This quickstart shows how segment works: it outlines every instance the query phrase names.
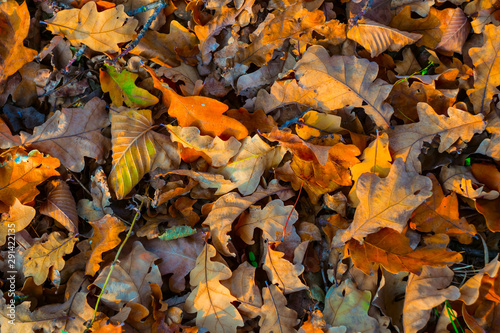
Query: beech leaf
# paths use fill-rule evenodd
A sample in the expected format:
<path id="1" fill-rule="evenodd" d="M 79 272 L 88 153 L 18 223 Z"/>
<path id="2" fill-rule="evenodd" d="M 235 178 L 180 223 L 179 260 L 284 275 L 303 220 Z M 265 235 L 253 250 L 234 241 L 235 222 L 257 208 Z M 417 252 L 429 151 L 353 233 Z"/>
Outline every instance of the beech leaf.
<path id="1" fill-rule="evenodd" d="M 40 213 L 52 217 L 67 229 L 71 233 L 76 234 L 78 231 L 78 216 L 76 207 L 76 203 L 72 195 L 68 184 L 60 179 L 56 181 L 52 182 L 50 191 L 46 201 L 40 206 Z"/>

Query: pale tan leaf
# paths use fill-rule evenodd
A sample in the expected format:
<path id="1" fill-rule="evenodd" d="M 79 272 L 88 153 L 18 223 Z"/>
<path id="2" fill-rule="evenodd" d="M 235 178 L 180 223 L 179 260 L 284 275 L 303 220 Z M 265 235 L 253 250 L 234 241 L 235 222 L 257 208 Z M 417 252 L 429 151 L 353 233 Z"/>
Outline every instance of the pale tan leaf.
<path id="1" fill-rule="evenodd" d="M 259 321 L 260 329 L 265 332 L 297 332 L 294 327 L 298 324 L 297 313 L 293 310 L 286 307 L 287 301 L 283 294 L 276 285 L 272 284 L 263 288 L 262 291 L 264 302 L 261 309 L 261 317 Z"/>
<path id="2" fill-rule="evenodd" d="M 232 274 L 230 269 L 222 263 L 210 260 L 216 255 L 216 251 L 214 247 L 207 243 L 205 247 L 196 260 L 196 265 L 190 274 L 190 283 L 194 288 L 185 303 L 185 311 L 192 313 L 196 313 L 196 325 L 207 329 L 212 332 L 229 333 L 236 333 L 238 326 L 243 326 L 244 324 L 240 314 L 231 303 L 238 300 L 231 295 L 230 291 L 219 282 L 222 280 L 226 280 L 230 278 Z"/>
<path id="3" fill-rule="evenodd" d="M 90 190 L 93 200 L 91 201 L 87 199 L 82 199 L 78 201 L 78 215 L 83 218 L 89 221 L 95 221 L 100 219 L 107 214 L 112 214 L 113 212 L 110 206 L 111 195 L 109 190 L 107 178 L 101 166 L 94 171 L 94 173 L 91 177 L 91 181 Z"/>
<path id="4" fill-rule="evenodd" d="M 176 168 L 180 162 L 180 158 L 175 146 L 168 137 L 154 131 L 154 127 L 151 110 L 133 110 L 122 107 L 117 111 L 110 111 L 113 156 L 113 167 L 109 175 L 110 186 L 115 192 L 119 200 L 126 196 L 140 180 L 147 173 L 155 169 L 160 162 L 163 169 L 169 169 Z"/>
<path id="5" fill-rule="evenodd" d="M 181 175 L 189 177 L 198 182 L 201 187 L 205 189 L 210 188 L 217 189 L 214 195 L 221 195 L 226 193 L 237 187 L 237 185 L 231 181 L 225 179 L 222 175 L 185 169 L 176 170 L 170 171 L 166 174 L 174 174 Z"/>
<path id="6" fill-rule="evenodd" d="M 166 125 L 171 134 L 171 141 L 180 143 L 184 147 L 193 149 L 201 153 L 201 156 L 214 167 L 224 167 L 232 157 L 237 154 L 242 144 L 235 138 L 231 137 L 226 141 L 224 141 L 218 137 L 213 138 L 213 137 L 200 134 L 200 130 L 196 127 L 185 127 Z"/>
<path id="7" fill-rule="evenodd" d="M 475 303 L 478 299 L 480 295 L 480 290 L 482 283 L 482 279 L 487 275 L 490 277 L 496 277 L 500 268 L 500 262 L 497 255 L 492 261 L 487 264 L 479 271 L 472 277 L 465 282 L 460 288 L 460 299 L 467 305 L 471 305 Z"/>
<path id="8" fill-rule="evenodd" d="M 482 199 L 493 200 L 499 197 L 499 192 L 494 190 L 484 191 L 484 185 L 479 182 L 473 175 L 470 168 L 463 166 L 451 165 L 442 167 L 439 177 L 444 188 L 448 192 L 453 191 L 467 198 L 474 199 Z"/>
<path id="9" fill-rule="evenodd" d="M 262 258 L 263 267 L 272 283 L 277 284 L 280 289 L 283 290 L 284 294 L 288 294 L 302 290 L 308 289 L 308 287 L 302 283 L 299 277 L 304 272 L 304 266 L 300 264 L 293 264 L 289 261 L 283 258 L 284 253 L 271 249 L 269 242 L 266 242 Z"/>
<path id="10" fill-rule="evenodd" d="M 117 44 L 127 42 L 134 39 L 135 29 L 138 23 L 137 19 L 131 18 L 125 14 L 123 5 L 119 5 L 115 7 L 99 12 L 95 2 L 89 1 L 80 9 L 67 9 L 59 11 L 53 18 L 47 21 L 48 25 L 47 29 L 55 33 L 61 34 L 69 40 L 74 46 L 79 46 L 83 43 L 95 51 L 101 52 L 118 53 L 120 50 Z"/>
<path id="11" fill-rule="evenodd" d="M 467 112 L 452 107 L 448 108 L 448 116 L 444 115 L 437 115 L 430 105 L 423 103 L 418 103 L 417 108 L 420 122 L 411 124 L 396 126 L 388 131 L 390 147 L 394 158 L 401 157 L 405 160 L 407 170 L 421 173 L 421 164 L 418 158 L 425 142 L 430 143 L 438 136 L 440 137 L 438 152 L 441 153 L 450 148 L 456 141 L 460 139 L 466 142 L 470 140 L 474 134 L 484 131 L 486 126 L 482 115 L 472 115 Z"/>
<path id="12" fill-rule="evenodd" d="M 393 51 L 398 51 L 405 46 L 417 42 L 422 36 L 422 35 L 399 30 L 368 19 L 366 19 L 350 29 L 347 34 L 347 37 L 355 41 L 369 51 L 372 58 L 376 57 L 386 50 Z"/>
<path id="13" fill-rule="evenodd" d="M 384 102 L 393 86 L 380 79 L 377 79 L 378 65 L 374 62 L 352 56 L 330 56 L 324 47 L 317 46 L 311 46 L 303 55 L 301 59 L 294 68 L 296 77 L 299 78 L 299 84 L 302 88 L 315 91 L 317 95 L 316 100 L 322 105 L 330 109 L 339 109 L 347 106 L 360 107 L 364 108 L 367 114 L 371 116 L 377 125 L 387 129 L 390 125 L 389 120 L 394 111 L 390 105 Z"/>
<path id="14" fill-rule="evenodd" d="M 405 332 L 415 333 L 425 326 L 430 318 L 431 310 L 442 303 L 446 300 L 455 300 L 459 298 L 460 292 L 457 287 L 449 285 L 453 279 L 454 273 L 450 268 L 446 267 L 439 268 L 424 266 L 420 276 L 412 273 L 409 275 L 403 311 L 403 324 Z"/>
<path id="15" fill-rule="evenodd" d="M 415 172 L 409 172 L 405 171 L 405 166 L 402 159 L 398 158 L 394 162 L 386 178 L 381 178 L 372 173 L 363 173 L 358 180 L 357 187 L 357 193 L 360 200 L 360 203 L 356 210 L 353 221 L 348 229 L 337 232 L 334 240 L 341 240 L 340 246 L 352 238 L 357 239 L 362 245 L 364 237 L 383 228 L 391 228 L 401 233 L 406 225 L 413 211 L 427 198 L 431 196 L 432 182 L 429 178 L 420 175 Z"/>
<path id="16" fill-rule="evenodd" d="M 14 240 L 13 238 L 15 233 L 20 231 L 27 227 L 31 222 L 35 216 L 36 211 L 32 206 L 23 205 L 16 197 L 12 206 L 10 206 L 8 212 L 3 212 L 0 216 L 0 246 L 3 246 L 6 242 L 6 237 L 11 236 L 7 240 L 9 243 L 9 247 Z"/>
<path id="17" fill-rule="evenodd" d="M 241 303 L 238 308 L 241 313 L 251 318 L 254 318 L 260 315 L 262 304 L 262 299 L 260 291 L 257 285 L 256 286 L 255 275 L 256 267 L 254 267 L 247 261 L 242 262 L 235 271 L 234 270 L 230 279 L 224 281 L 223 284 L 230 289 L 232 295 L 234 295 Z"/>
<path id="18" fill-rule="evenodd" d="M 40 206 L 40 213 L 51 217 L 61 224 L 70 232 L 76 234 L 78 231 L 78 216 L 76 208 L 76 204 L 68 184 L 60 179 L 49 184 L 50 191 L 46 201 Z"/>
<path id="19" fill-rule="evenodd" d="M 22 144 L 41 151 L 59 159 L 63 165 L 72 171 L 77 172 L 81 172 L 84 167 L 84 155 L 96 159 L 98 163 L 104 163 L 109 151 L 110 145 L 109 140 L 101 134 L 101 131 L 109 125 L 109 121 L 106 110 L 106 103 L 102 100 L 96 97 L 91 100 L 83 108 L 64 108 L 60 111 L 56 111 L 45 123 L 35 128 L 32 135 L 22 131 L 20 135 Z"/>

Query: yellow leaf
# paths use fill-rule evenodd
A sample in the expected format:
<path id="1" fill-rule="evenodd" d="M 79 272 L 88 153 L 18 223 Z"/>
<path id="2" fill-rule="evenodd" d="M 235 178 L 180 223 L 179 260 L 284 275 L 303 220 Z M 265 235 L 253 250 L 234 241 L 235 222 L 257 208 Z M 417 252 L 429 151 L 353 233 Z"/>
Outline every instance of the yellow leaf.
<path id="1" fill-rule="evenodd" d="M 127 42 L 133 40 L 138 21 L 125 14 L 123 5 L 119 5 L 113 8 L 98 12 L 95 1 L 89 1 L 80 9 L 67 9 L 59 11 L 54 17 L 46 22 L 48 24 L 47 29 L 51 31 L 55 34 L 60 34 L 67 38 L 73 45 L 78 46 L 82 43 L 94 50 L 98 52 L 113 53 L 117 53 L 121 50 L 116 44 Z"/>
<path id="2" fill-rule="evenodd" d="M 313 137 L 318 137 L 325 134 L 321 133 L 326 131 L 326 134 L 330 134 L 338 132 L 341 128 L 341 117 L 331 114 L 327 114 L 314 111 L 309 111 L 303 116 L 301 121 L 306 125 L 298 124 L 296 128 L 297 135 L 302 138 L 300 139 L 307 140 Z"/>

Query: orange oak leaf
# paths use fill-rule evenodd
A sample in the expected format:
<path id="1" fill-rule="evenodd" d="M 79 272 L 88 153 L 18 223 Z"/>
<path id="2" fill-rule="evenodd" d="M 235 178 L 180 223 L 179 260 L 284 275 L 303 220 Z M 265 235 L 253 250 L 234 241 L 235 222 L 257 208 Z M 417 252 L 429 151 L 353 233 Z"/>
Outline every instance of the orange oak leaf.
<path id="1" fill-rule="evenodd" d="M 416 42 L 417 47 L 423 45 L 429 48 L 434 49 L 441 40 L 443 32 L 443 28 L 440 27 L 441 23 L 439 17 L 439 12 L 436 8 L 432 7 L 426 17 L 415 19 L 417 18 L 412 18 L 410 6 L 405 6 L 391 21 L 389 25 L 397 29 L 410 32 L 415 32 L 423 36 Z"/>
<path id="2" fill-rule="evenodd" d="M 48 25 L 47 29 L 51 31 L 55 34 L 60 34 L 67 38 L 73 46 L 79 46 L 83 43 L 95 51 L 109 53 L 118 53 L 120 49 L 117 44 L 127 42 L 133 40 L 138 21 L 125 14 L 123 5 L 119 5 L 113 8 L 98 12 L 97 6 L 94 1 L 89 1 L 80 9 L 67 9 L 59 11 L 52 19 L 45 21 Z"/>
<path id="3" fill-rule="evenodd" d="M 356 210 L 353 221 L 347 230 L 340 231 L 336 234 L 335 239 L 340 242 L 339 245 L 347 241 L 352 238 L 362 242 L 364 237 L 383 228 L 391 228 L 399 232 L 402 232 L 408 221 L 412 213 L 425 199 L 431 196 L 432 182 L 429 178 L 419 175 L 415 172 L 406 172 L 403 160 L 399 158 L 394 161 L 387 178 L 381 178 L 372 173 L 364 173 L 359 177 L 357 185 L 357 193 L 360 200 L 360 203 Z"/>
<path id="4" fill-rule="evenodd" d="M 297 332 L 294 328 L 298 323 L 296 311 L 286 307 L 287 301 L 284 295 L 276 285 L 272 284 L 262 289 L 262 294 L 264 302 L 261 308 L 261 316 L 259 323 L 261 330 L 268 332 Z"/>
<path id="5" fill-rule="evenodd" d="M 224 140 L 228 139 L 229 137 L 233 136 L 238 140 L 245 138 L 248 134 L 246 127 L 238 121 L 222 114 L 230 108 L 225 104 L 211 98 L 198 96 L 191 96 L 187 97 L 181 96 L 174 92 L 170 87 L 159 80 L 153 70 L 146 67 L 146 69 L 153 77 L 155 88 L 159 89 L 163 94 L 163 103 L 169 108 L 168 112 L 170 116 L 177 118 L 178 124 L 182 127 L 194 126 L 199 128 L 202 135 L 206 135 L 217 136 Z"/>
<path id="6" fill-rule="evenodd" d="M 15 197 L 14 202 L 10 207 L 8 211 L 1 213 L 0 218 L 0 246 L 4 245 L 6 241 L 6 237 L 22 230 L 29 225 L 35 216 L 36 212 L 34 208 L 30 206 L 24 205 Z"/>
<path id="7" fill-rule="evenodd" d="M 39 210 L 41 214 L 49 216 L 53 218 L 67 229 L 71 233 L 76 234 L 78 231 L 78 216 L 76 207 L 76 203 L 74 199 L 68 184 L 61 180 L 57 180 L 48 184 L 47 188 L 49 193 L 45 202 L 41 205 Z"/>
<path id="8" fill-rule="evenodd" d="M 414 250 L 409 246 L 410 240 L 406 236 L 394 230 L 388 228 L 384 228 L 376 233 L 368 235 L 362 244 L 353 239 L 347 242 L 346 249 L 352 259 L 355 266 L 362 270 L 365 274 L 370 275 L 374 273 L 381 265 L 390 272 L 396 274 L 401 271 L 408 271 L 419 275 L 424 265 L 436 267 L 441 267 L 462 261 L 462 257 L 459 253 L 440 248 L 431 248 L 425 247 Z"/>
<path id="9" fill-rule="evenodd" d="M 185 307 L 186 311 L 192 313 L 196 313 L 196 325 L 207 329 L 212 332 L 236 333 L 238 325 L 243 327 L 244 323 L 238 311 L 231 303 L 238 300 L 231 295 L 230 291 L 219 282 L 222 280 L 226 280 L 230 278 L 232 274 L 231 270 L 224 264 L 220 262 L 212 260 L 216 255 L 216 249 L 211 245 L 206 243 L 204 248 L 196 260 L 196 265 L 190 274 L 190 284 L 194 289 L 186 300 Z"/>
<path id="10" fill-rule="evenodd" d="M 117 218 L 110 215 L 105 215 L 104 217 L 96 221 L 90 223 L 94 231 L 94 235 L 90 238 L 91 242 L 91 254 L 89 259 L 86 264 L 85 275 L 94 276 L 100 268 L 99 264 L 102 262 L 102 254 L 107 251 L 111 250 L 120 244 L 121 240 L 118 236 L 120 233 L 126 230 L 126 225 Z"/>
<path id="11" fill-rule="evenodd" d="M 1 28 L 0 41 L 0 86 L 4 84 L 6 79 L 34 58 L 38 51 L 28 48 L 26 48 L 23 43 L 28 34 L 30 17 L 26 1 L 20 5 L 15 1 L 10 0 L 0 3 L 0 24 Z M 3 93 L 3 86 L 0 90 Z"/>

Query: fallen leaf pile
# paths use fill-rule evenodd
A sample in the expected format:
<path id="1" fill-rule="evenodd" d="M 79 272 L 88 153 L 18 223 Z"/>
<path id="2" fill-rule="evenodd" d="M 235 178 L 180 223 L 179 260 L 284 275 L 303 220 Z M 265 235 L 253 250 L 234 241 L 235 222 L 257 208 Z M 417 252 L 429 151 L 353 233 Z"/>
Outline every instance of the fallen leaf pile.
<path id="1" fill-rule="evenodd" d="M 474 0 L 340 0 L 129 0 L 21 1 L 0 1 L 0 288 L 0 333 L 97 333 L 364 332 L 500 332 L 500 12 L 500 1 Z"/>

